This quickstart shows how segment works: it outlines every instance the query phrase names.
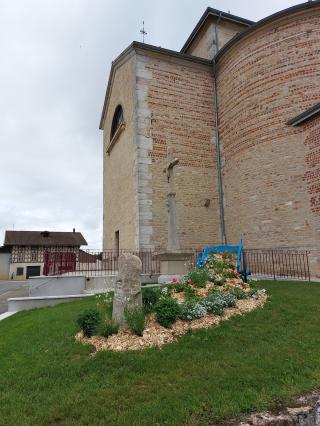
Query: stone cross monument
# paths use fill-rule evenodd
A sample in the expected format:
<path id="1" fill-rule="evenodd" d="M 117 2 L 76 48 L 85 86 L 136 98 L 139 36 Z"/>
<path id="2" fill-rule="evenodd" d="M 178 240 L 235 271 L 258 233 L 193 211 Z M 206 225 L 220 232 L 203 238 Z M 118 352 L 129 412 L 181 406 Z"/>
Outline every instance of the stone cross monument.
<path id="1" fill-rule="evenodd" d="M 118 277 L 116 283 L 113 304 L 113 310 L 112 319 L 119 324 L 125 324 L 124 312 L 126 308 L 140 307 L 142 306 L 141 283 L 141 279 L 142 265 L 141 261 L 138 257 L 128 253 L 120 254 L 118 261 Z"/>
<path id="2" fill-rule="evenodd" d="M 160 271 L 161 275 L 158 279 L 159 283 L 169 282 L 176 277 L 187 273 L 187 262 L 190 257 L 190 253 L 183 253 L 181 250 L 177 235 L 176 204 L 176 197 L 174 177 L 174 167 L 179 163 L 179 159 L 173 157 L 173 148 L 168 148 L 167 157 L 167 164 L 163 171 L 166 173 L 168 184 L 167 204 L 168 212 L 168 236 L 166 252 L 157 254 L 160 260 Z"/>
<path id="3" fill-rule="evenodd" d="M 174 180 L 174 167 L 179 163 L 179 159 L 174 159 L 173 154 L 173 148 L 168 148 L 167 159 L 167 165 L 164 171 L 166 174 L 169 185 L 169 191 L 167 195 L 168 219 L 168 235 L 167 248 L 168 252 L 174 252 L 179 251 L 180 248 L 177 235 L 176 212 L 176 196 Z"/>

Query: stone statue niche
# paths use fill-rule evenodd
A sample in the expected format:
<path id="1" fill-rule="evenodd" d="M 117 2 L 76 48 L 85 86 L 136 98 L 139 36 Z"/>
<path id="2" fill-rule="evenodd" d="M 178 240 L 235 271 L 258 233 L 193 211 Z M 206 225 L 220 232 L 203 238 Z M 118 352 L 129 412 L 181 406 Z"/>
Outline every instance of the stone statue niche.
<path id="1" fill-rule="evenodd" d="M 138 256 L 127 253 L 120 255 L 118 262 L 118 276 L 115 287 L 115 292 L 113 302 L 113 312 L 112 316 L 113 320 L 119 324 L 124 324 L 125 322 L 124 314 L 125 308 L 142 307 L 141 281 L 142 263 Z"/>

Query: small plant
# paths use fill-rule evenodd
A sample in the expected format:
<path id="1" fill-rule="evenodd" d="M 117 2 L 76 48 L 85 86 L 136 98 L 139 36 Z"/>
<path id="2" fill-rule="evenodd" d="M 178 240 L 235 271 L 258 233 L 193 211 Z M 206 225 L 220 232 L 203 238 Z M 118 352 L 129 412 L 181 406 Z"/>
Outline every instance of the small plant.
<path id="1" fill-rule="evenodd" d="M 186 320 L 191 321 L 191 320 L 200 318 L 206 315 L 207 313 L 206 307 L 200 302 L 195 304 L 193 303 L 188 302 L 181 305 L 181 309 L 179 317 L 183 320 Z"/>
<path id="2" fill-rule="evenodd" d="M 172 287 L 174 291 L 174 292 L 179 293 L 183 292 L 184 290 L 185 292 L 186 287 L 187 287 L 185 283 L 180 282 L 175 284 Z"/>
<path id="3" fill-rule="evenodd" d="M 149 313 L 153 311 L 156 304 L 160 298 L 161 294 L 161 292 L 159 288 L 147 288 L 142 291 L 142 300 L 144 309 L 146 313 Z"/>
<path id="4" fill-rule="evenodd" d="M 222 256 L 224 260 L 232 261 L 233 257 L 232 253 L 226 250 L 222 253 Z"/>
<path id="5" fill-rule="evenodd" d="M 101 323 L 99 327 L 99 335 L 103 336 L 104 337 L 108 337 L 112 335 L 113 334 L 117 334 L 119 329 L 119 324 L 115 322 L 111 319 L 107 319 Z"/>
<path id="6" fill-rule="evenodd" d="M 252 288 L 256 289 L 258 288 L 258 284 L 259 284 L 257 280 L 258 279 L 252 279 L 252 278 L 248 280 L 248 283 L 251 289 Z"/>
<path id="7" fill-rule="evenodd" d="M 216 276 L 208 271 L 208 280 L 213 283 L 215 282 L 216 278 Z"/>
<path id="8" fill-rule="evenodd" d="M 101 293 L 96 293 L 95 297 L 97 308 L 101 316 L 106 316 L 110 319 L 112 315 L 113 303 L 113 292 L 103 292 Z"/>
<path id="9" fill-rule="evenodd" d="M 207 282 L 211 277 L 206 269 L 202 268 L 204 269 L 201 269 L 193 271 L 189 274 L 189 278 L 192 282 L 195 287 L 199 288 L 203 288 L 205 287 Z"/>
<path id="10" fill-rule="evenodd" d="M 170 297 L 165 297 L 161 299 L 158 302 L 155 307 L 156 319 L 159 323 L 161 325 L 167 328 L 171 327 L 178 317 L 180 313 L 180 307 L 177 302 L 177 301 Z"/>
<path id="11" fill-rule="evenodd" d="M 171 293 L 173 289 L 171 285 L 170 287 L 168 286 L 164 286 L 166 287 L 162 287 L 160 291 L 160 298 L 167 297 L 171 297 Z"/>
<path id="12" fill-rule="evenodd" d="M 222 293 L 221 296 L 226 304 L 227 307 L 235 307 L 236 305 L 236 298 L 233 294 L 229 293 Z"/>
<path id="13" fill-rule="evenodd" d="M 214 287 L 210 287 L 208 290 L 208 296 L 214 295 L 216 294 L 220 294 L 221 292 L 221 291 Z"/>
<path id="14" fill-rule="evenodd" d="M 248 297 L 248 293 L 244 291 L 237 287 L 232 287 L 228 289 L 230 294 L 234 295 L 237 299 L 243 299 L 247 297 Z"/>
<path id="15" fill-rule="evenodd" d="M 209 254 L 207 259 L 206 266 L 211 269 L 213 269 L 216 274 L 223 275 L 227 270 L 232 269 L 232 271 L 235 267 L 235 266 L 231 260 L 232 259 L 232 255 L 231 253 L 219 255 L 217 254 L 213 253 Z"/>
<path id="16" fill-rule="evenodd" d="M 226 281 L 224 277 L 214 276 L 212 280 L 212 282 L 216 285 L 220 286 L 224 285 Z"/>
<path id="17" fill-rule="evenodd" d="M 238 274 L 239 275 L 236 271 L 232 270 L 227 270 L 223 272 L 223 274 L 224 278 L 229 279 L 238 278 Z"/>
<path id="18" fill-rule="evenodd" d="M 199 303 L 206 309 L 207 313 L 211 313 L 215 315 L 222 315 L 227 304 L 226 303 L 221 295 L 222 294 L 213 294 L 201 300 Z"/>
<path id="19" fill-rule="evenodd" d="M 126 307 L 124 311 L 124 314 L 125 320 L 128 326 L 135 335 L 142 336 L 144 328 L 145 328 L 145 313 L 143 308 L 136 306 L 138 307 Z"/>
<path id="20" fill-rule="evenodd" d="M 247 296 L 249 297 L 256 296 L 258 292 L 258 289 L 254 288 L 252 288 L 247 292 Z"/>
<path id="21" fill-rule="evenodd" d="M 201 299 L 201 298 L 200 294 L 199 296 L 195 289 L 190 286 L 187 286 L 184 291 L 184 297 L 186 302 L 195 302 Z"/>
<path id="22" fill-rule="evenodd" d="M 87 309 L 80 313 L 76 321 L 79 326 L 83 332 L 84 336 L 89 337 L 93 335 L 101 321 L 101 317 L 97 309 Z"/>

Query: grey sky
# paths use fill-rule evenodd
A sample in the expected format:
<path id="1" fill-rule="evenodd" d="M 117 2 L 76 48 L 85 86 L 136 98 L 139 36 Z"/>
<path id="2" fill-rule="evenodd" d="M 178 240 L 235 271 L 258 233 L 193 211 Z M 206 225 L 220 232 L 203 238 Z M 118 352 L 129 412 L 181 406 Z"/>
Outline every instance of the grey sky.
<path id="1" fill-rule="evenodd" d="M 147 33 L 146 42 L 152 44 L 176 50 L 180 49 L 207 6 L 212 7 L 250 19 L 257 20 L 277 11 L 299 3 L 299 1 L 279 0 L 258 1 L 240 0 L 134 0 L 0 0 L 0 216 L 0 246 L 6 229 L 33 230 L 70 230 L 74 227 L 83 233 L 91 248 L 100 248 L 102 244 L 102 134 L 98 129 L 99 122 L 111 61 L 134 40 L 141 40 L 140 29 L 144 18 Z"/>

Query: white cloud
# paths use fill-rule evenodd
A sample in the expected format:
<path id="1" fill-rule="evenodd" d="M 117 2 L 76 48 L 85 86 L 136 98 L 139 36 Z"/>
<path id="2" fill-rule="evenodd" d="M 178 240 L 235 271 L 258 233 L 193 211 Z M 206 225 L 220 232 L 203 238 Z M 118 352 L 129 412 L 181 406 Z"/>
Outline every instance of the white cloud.
<path id="1" fill-rule="evenodd" d="M 298 2 L 282 0 L 271 0 L 262 3 L 249 0 L 218 0 L 214 3 L 202 0 L 164 0 L 160 2 L 153 0 L 74 0 L 66 2 L 61 0 L 0 0 L 0 210 L 0 245 L 6 229 L 33 229 L 70 230 L 75 227 L 83 233 L 90 246 L 96 248 L 101 247 L 102 239 L 102 135 L 98 127 L 111 62 L 133 39 L 141 40 L 140 30 L 143 18 L 148 32 L 146 43 L 179 50 L 208 5 L 250 19 L 259 19 L 282 8 L 288 7 Z"/>

